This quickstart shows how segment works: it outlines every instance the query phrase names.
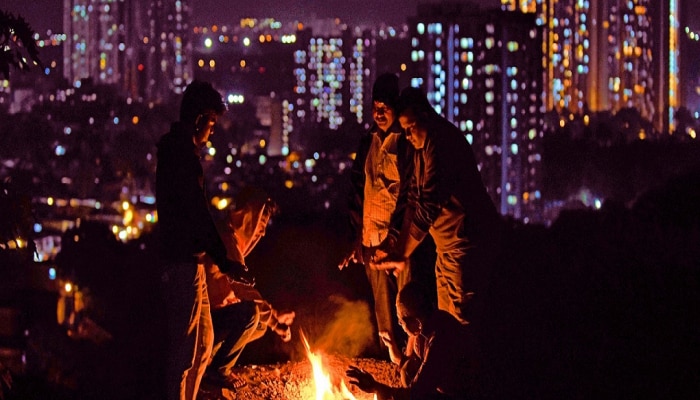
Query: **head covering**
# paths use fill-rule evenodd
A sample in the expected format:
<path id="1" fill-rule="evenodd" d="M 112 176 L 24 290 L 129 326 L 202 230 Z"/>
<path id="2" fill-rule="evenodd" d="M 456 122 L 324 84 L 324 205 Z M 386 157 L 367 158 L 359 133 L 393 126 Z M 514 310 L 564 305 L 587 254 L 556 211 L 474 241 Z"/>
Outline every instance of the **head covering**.
<path id="1" fill-rule="evenodd" d="M 261 237 L 261 233 L 257 229 L 258 223 L 265 217 L 269 218 L 277 212 L 277 206 L 275 202 L 271 200 L 266 191 L 258 187 L 248 186 L 241 190 L 241 191 L 235 198 L 233 207 L 229 209 L 229 224 L 233 231 L 236 238 L 236 245 L 242 257 L 247 256 L 257 244 Z"/>
<path id="2" fill-rule="evenodd" d="M 372 93 L 372 101 L 382 102 L 393 109 L 396 109 L 399 96 L 399 87 L 397 74 L 389 73 L 384 73 L 377 78 L 373 86 Z"/>

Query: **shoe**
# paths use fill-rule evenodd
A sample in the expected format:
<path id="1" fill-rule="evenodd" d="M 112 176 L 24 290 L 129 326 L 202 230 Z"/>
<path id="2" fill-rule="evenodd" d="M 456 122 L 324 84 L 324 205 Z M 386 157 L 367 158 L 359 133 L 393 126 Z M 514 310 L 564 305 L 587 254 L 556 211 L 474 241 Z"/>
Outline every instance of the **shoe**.
<path id="1" fill-rule="evenodd" d="M 234 390 L 234 391 L 244 387 L 247 386 L 247 381 L 243 378 L 237 376 L 231 373 L 230 372 L 227 376 L 223 377 L 222 378 L 226 381 L 227 385 L 226 385 L 229 389 Z"/>

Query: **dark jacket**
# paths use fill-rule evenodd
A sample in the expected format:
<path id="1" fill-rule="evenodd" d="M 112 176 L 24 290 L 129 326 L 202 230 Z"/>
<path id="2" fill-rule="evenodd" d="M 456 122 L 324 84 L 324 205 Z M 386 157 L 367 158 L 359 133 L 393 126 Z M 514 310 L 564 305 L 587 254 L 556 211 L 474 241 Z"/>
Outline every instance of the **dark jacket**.
<path id="1" fill-rule="evenodd" d="M 439 249 L 446 250 L 453 246 L 461 246 L 465 238 L 471 243 L 492 237 L 491 233 L 498 229 L 499 217 L 496 209 L 485 188 L 471 147 L 460 130 L 446 119 L 436 115 L 429 124 L 428 133 L 423 149 L 414 151 L 414 173 L 410 183 L 409 204 L 415 208 L 415 212 L 410 221 L 410 235 L 421 241 L 429 231 Z"/>
<path id="2" fill-rule="evenodd" d="M 203 172 L 198 155 L 198 150 L 192 140 L 192 135 L 183 129 L 181 123 L 174 123 L 169 133 L 163 136 L 158 144 L 156 182 L 156 191 L 157 207 L 160 230 L 161 254 L 165 262 L 178 262 L 195 261 L 200 254 L 206 253 L 218 264 L 222 265 L 226 260 L 226 248 L 218 233 L 210 212 L 205 194 Z"/>

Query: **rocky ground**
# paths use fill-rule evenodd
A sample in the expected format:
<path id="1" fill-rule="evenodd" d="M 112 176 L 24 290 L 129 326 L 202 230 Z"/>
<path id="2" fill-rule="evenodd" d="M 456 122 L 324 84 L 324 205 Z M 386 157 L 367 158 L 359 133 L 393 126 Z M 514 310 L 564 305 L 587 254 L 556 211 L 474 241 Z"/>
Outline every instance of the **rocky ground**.
<path id="1" fill-rule="evenodd" d="M 306 360 L 299 362 L 290 362 L 271 365 L 249 365 L 237 367 L 234 372 L 246 381 L 246 385 L 235 392 L 225 389 L 203 385 L 197 399 L 208 400 L 262 400 L 312 400 L 316 398 L 311 361 Z M 367 358 L 349 358 L 341 356 L 324 356 L 325 369 L 330 372 L 332 381 L 339 382 L 341 378 L 347 383 L 344 373 L 349 365 L 355 365 L 373 374 L 378 381 L 398 386 L 399 380 L 396 369 L 391 363 Z M 348 385 L 350 390 L 357 400 L 371 400 L 374 396 L 363 393 L 356 388 Z"/>

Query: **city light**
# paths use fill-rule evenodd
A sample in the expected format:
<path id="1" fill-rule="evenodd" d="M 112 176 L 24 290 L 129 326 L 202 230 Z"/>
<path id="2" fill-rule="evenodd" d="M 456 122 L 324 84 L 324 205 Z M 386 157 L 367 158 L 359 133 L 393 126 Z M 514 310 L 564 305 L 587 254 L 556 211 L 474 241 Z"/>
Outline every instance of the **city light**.
<path id="1" fill-rule="evenodd" d="M 244 95 L 242 94 L 230 94 L 227 96 L 227 100 L 229 104 L 243 104 L 245 100 Z"/>
<path id="2" fill-rule="evenodd" d="M 230 204 L 230 200 L 226 198 L 222 198 L 218 200 L 215 205 L 218 210 L 222 210 L 226 209 L 229 205 Z"/>

